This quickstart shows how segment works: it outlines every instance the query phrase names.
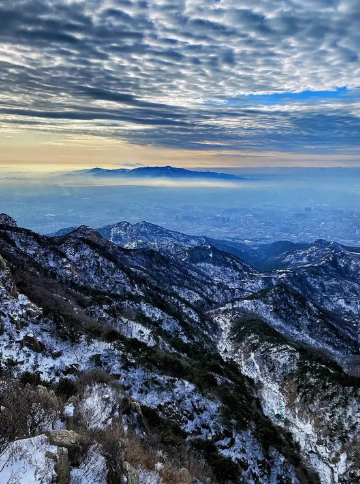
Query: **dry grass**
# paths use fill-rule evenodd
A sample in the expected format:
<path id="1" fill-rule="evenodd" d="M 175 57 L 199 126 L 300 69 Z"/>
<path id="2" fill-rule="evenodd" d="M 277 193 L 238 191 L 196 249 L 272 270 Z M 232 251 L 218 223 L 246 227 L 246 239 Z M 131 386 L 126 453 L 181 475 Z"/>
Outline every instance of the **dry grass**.
<path id="1" fill-rule="evenodd" d="M 125 452 L 125 460 L 129 462 L 133 467 L 137 467 L 141 466 L 151 471 L 155 469 L 155 465 L 157 460 L 155 452 L 150 448 L 150 444 L 143 441 L 138 438 L 135 434 L 132 434 L 127 437 Z"/>
<path id="2" fill-rule="evenodd" d="M 39 434 L 52 428 L 59 419 L 62 409 L 62 403 L 54 394 L 50 393 L 44 387 L 33 387 L 29 385 L 24 386 L 15 380 L 11 381 L 0 381 L 0 450 L 10 442 L 18 438 L 31 437 Z"/>
<path id="3" fill-rule="evenodd" d="M 172 466 L 168 464 L 164 464 L 164 465 L 160 471 L 160 475 L 163 480 L 166 484 L 183 484 L 183 480 L 181 478 Z"/>

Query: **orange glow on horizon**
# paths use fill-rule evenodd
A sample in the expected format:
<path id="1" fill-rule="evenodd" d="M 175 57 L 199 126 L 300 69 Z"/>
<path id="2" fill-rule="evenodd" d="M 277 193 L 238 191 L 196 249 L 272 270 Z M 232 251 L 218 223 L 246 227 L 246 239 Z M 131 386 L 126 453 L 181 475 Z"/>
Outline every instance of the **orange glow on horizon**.
<path id="1" fill-rule="evenodd" d="M 269 152 L 230 151 L 224 150 L 185 150 L 133 145 L 119 140 L 92 136 L 75 138 L 67 137 L 60 138 L 51 134 L 42 133 L 38 136 L 30 136 L 29 133 L 17 132 L 13 133 L 0 133 L 0 173 L 13 172 L 27 172 L 30 177 L 32 173 L 50 174 L 94 167 L 112 168 L 127 167 L 131 169 L 131 165 L 163 166 L 168 165 L 193 169 L 213 169 L 217 170 L 243 168 L 280 167 L 333 167 L 337 166 L 350 167 L 360 166 L 360 156 L 352 154 L 328 155 Z"/>

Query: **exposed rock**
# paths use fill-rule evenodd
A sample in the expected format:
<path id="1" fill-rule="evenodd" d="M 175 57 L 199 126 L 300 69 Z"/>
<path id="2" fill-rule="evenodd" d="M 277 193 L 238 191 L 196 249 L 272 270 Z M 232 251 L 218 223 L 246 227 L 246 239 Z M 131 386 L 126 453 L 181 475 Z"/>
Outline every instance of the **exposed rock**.
<path id="1" fill-rule="evenodd" d="M 12 227 L 17 227 L 17 223 L 16 222 L 13 218 L 8 215 L 4 213 L 1 213 L 0 216 L 0 225 L 6 225 Z"/>
<path id="2" fill-rule="evenodd" d="M 63 447 L 58 447 L 58 453 L 57 460 L 55 465 L 56 477 L 56 484 L 69 484 L 70 480 L 70 466 L 68 454 L 68 450 Z"/>
<path id="3" fill-rule="evenodd" d="M 126 394 L 124 397 L 123 404 L 123 413 L 126 413 L 130 411 L 142 416 L 141 407 L 140 403 L 132 399 L 130 395 Z"/>
<path id="4" fill-rule="evenodd" d="M 32 334 L 29 334 L 25 336 L 21 342 L 21 346 L 23 347 L 25 346 L 30 349 L 38 353 L 40 353 L 44 352 L 46 348 L 44 344 L 35 338 Z"/>
<path id="5" fill-rule="evenodd" d="M 45 453 L 45 457 L 54 461 L 55 462 L 57 462 L 58 457 L 55 453 L 48 451 Z"/>
<path id="6" fill-rule="evenodd" d="M 124 464 L 124 468 L 125 474 L 127 478 L 127 484 L 140 484 L 140 480 L 138 472 L 127 462 L 125 460 Z"/>
<path id="7" fill-rule="evenodd" d="M 1 256 L 0 254 L 0 271 L 6 270 L 7 268 L 7 266 L 4 260 Z"/>
<path id="8" fill-rule="evenodd" d="M 77 375 L 79 372 L 79 365 L 75 363 L 70 365 L 67 368 L 61 372 L 66 376 L 69 375 Z"/>
<path id="9" fill-rule="evenodd" d="M 130 406 L 130 410 L 139 415 L 142 415 L 141 408 L 141 406 L 139 402 L 132 400 L 131 399 Z"/>
<path id="10" fill-rule="evenodd" d="M 74 446 L 81 444 L 82 440 L 81 436 L 77 433 L 71 430 L 54 430 L 49 432 L 48 436 L 50 444 L 59 447 L 72 448 L 70 447 Z"/>
<path id="11" fill-rule="evenodd" d="M 17 331 L 19 331 L 25 326 L 23 322 L 23 321 L 20 320 L 15 318 L 11 318 L 11 320 L 15 327 Z M 25 344 L 24 346 L 26 346 Z"/>
<path id="12" fill-rule="evenodd" d="M 121 411 L 127 420 L 131 425 L 136 425 L 143 430 L 146 430 L 146 426 L 142 412 L 140 403 L 132 398 L 129 394 L 125 394 L 122 402 L 122 406 Z"/>

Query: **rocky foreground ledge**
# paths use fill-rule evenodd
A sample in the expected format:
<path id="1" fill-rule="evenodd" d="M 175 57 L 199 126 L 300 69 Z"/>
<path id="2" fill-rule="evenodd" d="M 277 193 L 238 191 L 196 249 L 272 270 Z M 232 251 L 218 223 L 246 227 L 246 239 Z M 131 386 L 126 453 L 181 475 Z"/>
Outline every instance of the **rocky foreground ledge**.
<path id="1" fill-rule="evenodd" d="M 22 389 L 18 387 L 19 396 L 25 397 L 25 404 L 31 400 L 31 421 L 28 430 L 32 437 L 25 437 L 6 444 L 2 442 L 0 461 L 0 474 L 1 482 L 42 483 L 68 484 L 72 483 L 103 484 L 114 482 L 131 484 L 173 482 L 186 484 L 212 482 L 211 477 L 207 477 L 205 468 L 202 482 L 198 479 L 185 467 L 174 469 L 171 464 L 148 427 L 141 410 L 140 404 L 133 399 L 116 382 L 86 384 L 81 391 L 67 400 L 57 397 L 54 392 L 41 385 L 36 388 L 28 384 Z M 9 425 L 15 409 L 1 405 L 0 421 L 2 425 Z M 86 376 L 94 381 L 107 378 L 99 373 Z M 14 383 L 9 384 L 8 392 L 16 392 Z"/>

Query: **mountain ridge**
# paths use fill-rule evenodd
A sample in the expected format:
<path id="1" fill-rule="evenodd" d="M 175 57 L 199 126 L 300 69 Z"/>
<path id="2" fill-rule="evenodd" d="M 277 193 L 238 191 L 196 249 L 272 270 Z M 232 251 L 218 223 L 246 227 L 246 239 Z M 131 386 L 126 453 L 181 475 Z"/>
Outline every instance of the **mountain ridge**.
<path id="1" fill-rule="evenodd" d="M 156 166 L 138 167 L 131 169 L 128 168 L 108 169 L 98 167 L 90 169 L 76 171 L 69 174 L 68 175 L 80 176 L 103 177 L 107 178 L 111 177 L 128 178 L 156 178 L 179 179 L 192 179 L 238 181 L 246 179 L 244 176 L 208 171 L 199 171 L 168 166 Z"/>
<path id="2" fill-rule="evenodd" d="M 49 238 L 7 223 L 0 225 L 0 350 L 2 357 L 1 375 L 11 374 L 14 381 L 31 378 L 57 392 L 65 385 L 72 387 L 76 398 L 62 397 L 66 408 L 73 406 L 74 417 L 66 417 L 58 410 L 58 425 L 71 425 L 81 436 L 85 424 L 110 433 L 113 414 L 122 425 L 133 426 L 142 440 L 152 421 L 159 422 L 157 431 L 162 432 L 168 460 L 179 444 L 190 456 L 195 445 L 201 462 L 206 462 L 215 474 L 211 482 L 225 483 L 270 484 L 276 482 L 336 484 L 357 481 L 360 477 L 356 463 L 360 457 L 360 381 L 355 363 L 359 360 L 356 319 L 360 311 L 354 306 L 354 316 L 335 315 L 327 310 L 328 301 L 334 298 L 332 291 L 345 291 L 340 275 L 332 285 L 327 284 L 328 273 L 322 264 L 315 280 L 313 274 L 319 266 L 261 272 L 235 256 L 206 243 L 192 246 L 171 243 L 171 250 L 156 249 L 153 238 L 150 247 L 126 248 L 111 242 L 90 227 L 82 226 L 65 235 Z M 103 475 L 107 474 L 115 463 L 105 451 L 104 443 L 91 440 L 91 450 L 84 448 L 77 463 L 70 460 L 71 472 L 88 463 L 93 451 L 98 461 L 104 462 Z M 131 399 L 133 408 L 142 409 L 144 417 L 151 416 L 144 427 L 127 407 L 111 409 L 111 401 Z M 327 300 L 315 304 L 306 292 L 312 296 L 320 280 Z M 22 445 L 33 445 L 31 439 L 42 439 L 46 449 L 46 436 L 40 427 Z M 148 484 L 150 477 L 144 478 L 142 464 L 134 462 L 140 484 Z M 356 263 L 347 266 L 348 278 L 356 287 Z M 104 372 L 100 384 L 85 375 L 95 370 Z M 162 483 L 154 464 L 151 469 L 153 482 Z M 179 426 L 174 435 L 168 431 L 176 422 Z M 223 469 L 233 470 L 226 482 Z M 80 425 L 74 416 L 87 417 Z M 130 445 L 129 436 L 123 438 L 125 447 Z M 117 461 L 124 462 L 124 457 L 117 453 Z M 301 291 L 296 289 L 301 274 Z M 81 378 L 88 382 L 79 388 Z"/>

